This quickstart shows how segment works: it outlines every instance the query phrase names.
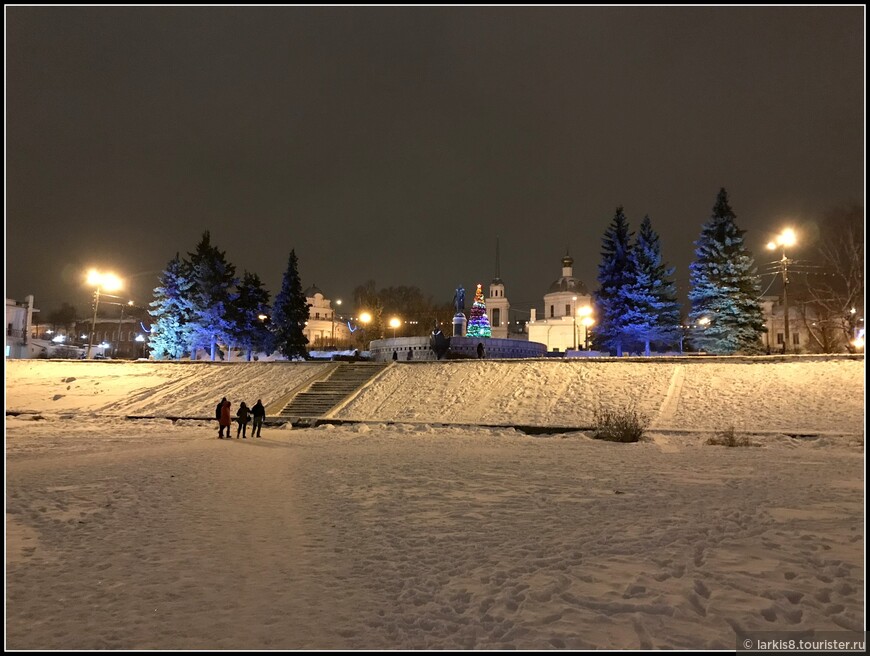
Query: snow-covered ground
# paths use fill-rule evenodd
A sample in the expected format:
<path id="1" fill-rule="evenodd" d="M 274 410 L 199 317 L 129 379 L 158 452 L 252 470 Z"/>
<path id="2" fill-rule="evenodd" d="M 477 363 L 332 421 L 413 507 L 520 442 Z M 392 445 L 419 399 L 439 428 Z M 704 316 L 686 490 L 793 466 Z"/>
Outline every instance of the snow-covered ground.
<path id="1" fill-rule="evenodd" d="M 210 422 L 21 416 L 7 418 L 7 647 L 15 649 L 538 648 L 735 648 L 735 630 L 863 630 L 863 439 L 827 436 L 807 440 L 765 435 L 759 448 L 730 448 L 706 446 L 701 435 L 654 434 L 652 442 L 626 445 L 596 442 L 579 433 L 537 439 L 506 430 L 360 425 L 301 430 L 267 429 L 262 439 L 219 441 Z"/>
<path id="2" fill-rule="evenodd" d="M 467 361 L 394 363 L 333 415 L 345 420 L 590 427 L 597 409 L 633 406 L 648 416 L 655 428 L 681 430 L 716 430 L 732 425 L 738 430 L 755 431 L 862 433 L 864 418 L 864 359 L 822 358 L 704 360 L 680 359 L 652 361 L 573 360 Z M 6 410 L 53 414 L 87 412 L 102 415 L 210 417 L 218 400 L 225 395 L 236 408 L 242 399 L 250 406 L 260 397 L 271 414 L 276 400 L 335 365 L 324 363 L 196 363 L 8 361 Z"/>
<path id="3" fill-rule="evenodd" d="M 225 395 L 232 403 L 235 410 L 243 399 L 251 407 L 259 397 L 266 406 L 324 370 L 329 364 L 296 362 L 266 363 L 156 362 L 17 360 L 7 360 L 6 365 L 6 407 L 8 411 L 56 414 L 63 413 L 90 413 L 102 415 L 117 415 L 211 417 L 219 400 Z"/>
<path id="4" fill-rule="evenodd" d="M 336 415 L 370 422 L 305 430 L 267 427 L 261 439 L 217 441 L 214 421 L 124 420 L 123 415 L 210 416 L 218 397 L 273 402 L 331 365 L 299 363 L 210 364 L 6 362 L 7 410 L 30 412 L 6 418 L 6 646 L 13 649 L 572 648 L 735 648 L 735 632 L 862 630 L 864 625 L 863 360 L 826 361 L 484 362 L 393 364 Z M 509 429 L 434 426 L 448 422 L 586 425 L 597 407 L 631 403 L 654 419 L 649 441 L 636 444 L 601 443 L 580 432 L 531 438 Z M 705 432 L 730 426 L 756 433 L 754 448 L 708 447 Z"/>
<path id="5" fill-rule="evenodd" d="M 578 359 L 574 360 L 480 362 L 470 361 L 396 364 L 334 415 L 339 419 L 581 427 L 593 425 L 595 409 L 633 406 L 648 416 L 655 427 L 685 430 L 718 430 L 732 425 L 739 430 L 862 432 L 864 417 L 864 359 L 798 359 L 738 358 L 730 361 L 678 359 L 646 362 Z"/>

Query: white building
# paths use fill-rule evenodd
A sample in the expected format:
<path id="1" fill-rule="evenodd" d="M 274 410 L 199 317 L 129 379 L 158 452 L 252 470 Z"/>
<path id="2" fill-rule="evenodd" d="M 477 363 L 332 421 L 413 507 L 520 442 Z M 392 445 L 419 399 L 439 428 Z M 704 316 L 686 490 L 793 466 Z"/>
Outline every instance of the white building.
<path id="1" fill-rule="evenodd" d="M 544 311 L 539 318 L 535 307 L 531 309 L 531 316 L 526 328 L 529 340 L 546 344 L 548 351 L 566 351 L 588 346 L 588 336 L 587 329 L 582 320 L 584 316 L 578 316 L 578 310 L 591 307 L 592 299 L 584 283 L 573 276 L 573 258 L 567 254 L 562 259 L 562 275 L 552 283 L 544 297 Z"/>
<path id="2" fill-rule="evenodd" d="M 309 339 L 308 348 L 314 348 L 332 346 L 339 344 L 345 344 L 350 341 L 351 333 L 346 323 L 337 316 L 330 300 L 326 299 L 322 291 L 315 286 L 311 286 L 305 292 L 306 299 L 309 305 L 309 318 L 302 333 Z"/>
<path id="3" fill-rule="evenodd" d="M 489 288 L 489 295 L 486 299 L 486 309 L 491 329 L 491 336 L 494 338 L 508 338 L 509 326 L 509 316 L 510 304 L 505 294 L 505 287 L 503 282 L 498 276 L 491 281 Z"/>
<path id="4" fill-rule="evenodd" d="M 784 307 L 781 296 L 762 296 L 761 303 L 767 333 L 761 337 L 765 350 L 769 353 L 798 353 L 844 352 L 850 349 L 842 322 L 838 320 L 826 322 L 819 319 L 812 305 L 803 303 L 797 299 L 790 301 L 788 314 L 789 320 L 789 337 L 786 349 Z M 854 308 L 853 313 L 854 319 L 852 323 L 855 327 L 852 338 L 857 338 L 860 330 L 863 330 L 863 308 Z"/>
<path id="5" fill-rule="evenodd" d="M 33 313 L 40 311 L 33 308 L 34 300 L 33 295 L 28 295 L 22 304 L 12 299 L 6 298 L 6 321 L 7 325 L 5 351 L 5 358 L 28 358 L 33 357 L 30 346 L 32 339 Z"/>

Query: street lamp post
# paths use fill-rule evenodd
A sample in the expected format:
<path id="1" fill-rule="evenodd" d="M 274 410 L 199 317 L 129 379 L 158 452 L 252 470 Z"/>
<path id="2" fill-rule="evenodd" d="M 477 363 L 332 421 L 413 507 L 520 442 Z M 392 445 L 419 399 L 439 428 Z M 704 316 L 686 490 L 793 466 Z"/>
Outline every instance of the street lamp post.
<path id="1" fill-rule="evenodd" d="M 774 250 L 779 246 L 782 250 L 782 257 L 779 262 L 783 279 L 783 299 L 784 321 L 784 337 L 783 352 L 788 351 L 790 338 L 789 325 L 789 314 L 787 288 L 789 283 L 788 274 L 788 266 L 789 262 L 785 250 L 787 246 L 793 246 L 796 242 L 796 236 L 794 232 L 791 228 L 786 228 L 777 237 L 775 241 L 771 241 L 767 245 L 768 250 Z"/>
<path id="2" fill-rule="evenodd" d="M 392 317 L 389 322 L 389 326 L 393 329 L 393 339 L 397 338 L 396 337 L 396 330 L 401 326 L 401 320 L 396 317 Z"/>
<path id="3" fill-rule="evenodd" d="M 115 358 L 117 359 L 119 354 L 121 338 L 121 333 L 122 325 L 124 314 L 124 305 L 120 303 L 120 313 L 118 325 L 116 344 L 115 351 Z M 133 301 L 131 300 L 127 302 L 127 306 L 133 306 Z"/>
<path id="4" fill-rule="evenodd" d="M 372 321 L 373 317 L 369 312 L 365 311 L 360 314 L 358 319 L 363 325 L 363 334 L 365 335 L 365 339 L 367 339 L 367 331 L 369 323 Z M 364 345 L 364 341 L 363 338 L 360 338 L 361 345 Z"/>
<path id="5" fill-rule="evenodd" d="M 585 316 L 581 322 L 584 327 L 584 350 L 589 351 L 588 338 L 588 331 L 589 327 L 595 323 L 591 316 Z"/>
<path id="6" fill-rule="evenodd" d="M 88 345 L 86 354 L 88 358 L 92 357 L 91 352 L 100 297 L 102 291 L 110 292 L 120 289 L 123 285 L 122 280 L 112 273 L 104 274 L 92 269 L 87 273 L 87 284 L 96 287 L 94 294 L 94 311 L 88 339 Z"/>
<path id="7" fill-rule="evenodd" d="M 577 296 L 572 296 L 572 321 L 573 325 L 572 334 L 572 350 L 577 350 L 577 333 L 576 318 L 579 313 L 579 311 L 576 307 Z"/>
<path id="8" fill-rule="evenodd" d="M 575 333 L 575 344 L 576 342 L 576 317 L 578 316 L 582 317 L 581 322 L 584 327 L 584 350 L 587 350 L 587 336 L 588 326 L 595 322 L 591 319 L 592 309 L 589 305 L 577 309 L 574 317 Z"/>
<path id="9" fill-rule="evenodd" d="M 332 330 L 331 334 L 332 340 L 332 344 L 334 348 L 336 347 L 335 328 L 335 314 L 336 308 L 333 308 L 332 313 Z M 335 301 L 336 306 L 340 306 L 342 302 L 340 299 Z"/>

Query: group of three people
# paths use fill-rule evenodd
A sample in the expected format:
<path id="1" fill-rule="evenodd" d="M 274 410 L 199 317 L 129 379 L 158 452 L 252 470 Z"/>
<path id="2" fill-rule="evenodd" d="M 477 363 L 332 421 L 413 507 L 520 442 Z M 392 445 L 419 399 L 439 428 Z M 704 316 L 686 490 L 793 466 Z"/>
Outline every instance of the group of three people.
<path id="1" fill-rule="evenodd" d="M 266 415 L 264 406 L 259 398 L 253 408 L 248 408 L 245 402 L 241 402 L 236 414 L 238 424 L 236 438 L 242 437 L 246 440 L 246 425 L 253 417 L 252 437 L 261 437 L 261 429 Z M 226 438 L 231 440 L 231 404 L 224 396 L 216 407 L 216 418 L 219 423 L 219 439 L 224 439 L 224 432 L 226 428 Z"/>

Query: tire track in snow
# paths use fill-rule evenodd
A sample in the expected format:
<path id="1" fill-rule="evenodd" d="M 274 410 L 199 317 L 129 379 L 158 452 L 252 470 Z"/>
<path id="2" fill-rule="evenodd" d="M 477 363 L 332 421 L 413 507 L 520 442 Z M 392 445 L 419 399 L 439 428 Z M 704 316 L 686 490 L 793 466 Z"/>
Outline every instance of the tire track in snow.
<path id="1" fill-rule="evenodd" d="M 651 427 L 656 428 L 660 428 L 673 420 L 676 415 L 679 402 L 680 395 L 685 377 L 685 367 L 682 365 L 675 365 L 668 390 L 660 408 L 657 418 L 653 421 Z"/>

